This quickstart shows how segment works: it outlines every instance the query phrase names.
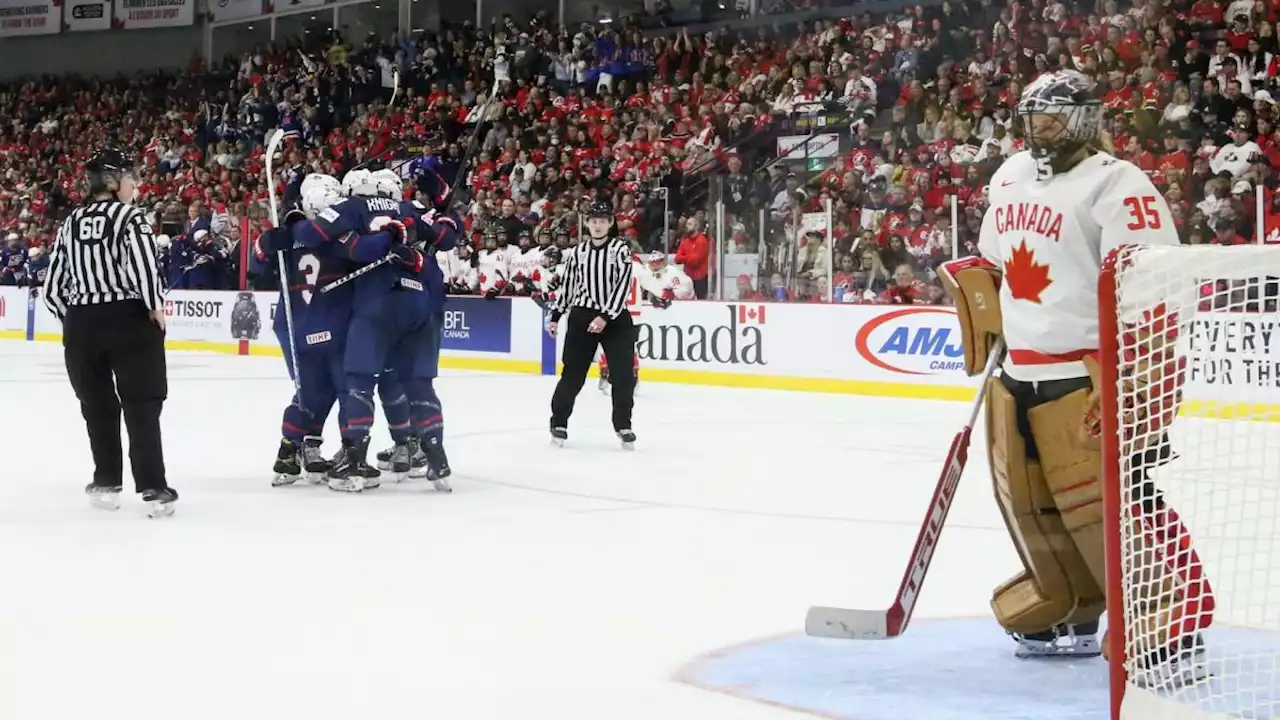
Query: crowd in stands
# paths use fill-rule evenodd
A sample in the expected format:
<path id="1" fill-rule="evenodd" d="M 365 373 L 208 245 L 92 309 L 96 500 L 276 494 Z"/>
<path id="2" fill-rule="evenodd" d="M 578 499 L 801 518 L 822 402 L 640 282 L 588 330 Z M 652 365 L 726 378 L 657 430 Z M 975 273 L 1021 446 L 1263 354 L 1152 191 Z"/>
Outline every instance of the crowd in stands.
<path id="1" fill-rule="evenodd" d="M 1280 201 L 1273 192 L 1280 149 L 1276 0 L 1170 0 L 1070 2 L 1059 0 L 945 0 L 940 5 L 743 31 L 726 28 L 700 35 L 676 28 L 648 38 L 654 17 L 555 28 L 543 14 L 523 22 L 508 16 L 488 28 L 461 26 L 389 39 L 307 36 L 209 66 L 194 58 L 185 72 L 103 80 L 66 76 L 0 84 L 0 285 L 34 282 L 37 274 L 18 270 L 52 238 L 59 213 L 81 199 L 80 166 L 93 148 L 110 141 L 136 151 L 142 176 L 142 202 L 153 212 L 172 288 L 240 288 L 240 249 L 266 222 L 263 137 L 275 126 L 292 131 L 278 184 L 291 172 L 342 172 L 370 160 L 387 162 L 409 176 L 429 166 L 449 179 L 466 172 L 468 234 L 478 246 L 494 223 L 501 241 L 519 245 L 523 236 L 567 246 L 578 240 L 578 206 L 602 196 L 615 202 L 619 228 L 639 252 L 667 251 L 694 281 L 711 279 L 728 297 L 904 304 L 943 302 L 934 270 L 943 259 L 974 252 L 990 177 L 1003 158 L 1023 148 L 1010 113 L 1023 87 L 1041 73 L 1073 67 L 1098 79 L 1107 109 L 1106 126 L 1115 153 L 1143 168 L 1167 197 L 1184 243 L 1254 242 L 1256 225 L 1280 242 Z M 821 165 L 777 159 L 777 137 L 808 133 L 817 116 L 839 137 L 840 150 Z M 474 163 L 462 168 L 469 133 L 479 123 L 482 138 Z M 396 67 L 404 79 L 399 97 L 388 107 Z M 1263 193 L 1265 218 L 1255 218 L 1255 193 Z M 791 12 L 804 3 L 774 3 Z"/>

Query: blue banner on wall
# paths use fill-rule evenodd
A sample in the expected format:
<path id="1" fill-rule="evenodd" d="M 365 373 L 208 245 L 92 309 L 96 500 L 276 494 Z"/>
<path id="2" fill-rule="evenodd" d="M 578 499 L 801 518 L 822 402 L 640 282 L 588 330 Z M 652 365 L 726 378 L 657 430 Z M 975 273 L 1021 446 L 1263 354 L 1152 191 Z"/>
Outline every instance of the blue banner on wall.
<path id="1" fill-rule="evenodd" d="M 464 297 L 450 297 L 444 307 L 444 329 L 442 345 L 444 349 L 464 351 L 506 353 L 511 351 L 512 309 L 511 301 L 503 299 L 488 300 Z"/>

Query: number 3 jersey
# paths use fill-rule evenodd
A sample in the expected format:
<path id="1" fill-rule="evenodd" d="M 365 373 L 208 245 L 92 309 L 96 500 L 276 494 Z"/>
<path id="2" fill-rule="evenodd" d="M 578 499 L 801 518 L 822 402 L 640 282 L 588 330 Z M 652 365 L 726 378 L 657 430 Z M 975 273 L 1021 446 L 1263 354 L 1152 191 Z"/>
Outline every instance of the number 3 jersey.
<path id="1" fill-rule="evenodd" d="M 350 283 L 329 293 L 321 293 L 321 287 L 345 275 L 354 268 L 335 244 L 324 241 L 309 245 L 296 241 L 298 234 L 287 228 L 267 230 L 256 244 L 253 259 L 254 272 L 275 274 L 277 258 L 273 248 L 289 247 L 283 251 L 287 284 L 282 285 L 281 292 L 288 292 L 292 311 L 294 347 L 300 352 L 342 351 L 352 311 L 353 289 Z M 283 298 L 276 301 L 272 314 L 272 328 L 283 346 L 289 336 Z"/>
<path id="2" fill-rule="evenodd" d="M 1134 165 L 1104 153 L 1093 154 L 1068 171 L 1038 180 L 1037 162 L 1026 150 L 1009 157 L 989 183 L 990 206 L 984 217 L 978 246 L 981 254 L 1004 272 L 999 298 L 1008 353 L 1003 369 L 1013 378 L 1030 382 L 1086 376 L 1082 359 L 1097 349 L 1099 338 L 1097 285 L 1102 262 L 1111 250 L 1126 244 L 1177 245 L 1180 241 L 1168 205 L 1144 173 Z"/>

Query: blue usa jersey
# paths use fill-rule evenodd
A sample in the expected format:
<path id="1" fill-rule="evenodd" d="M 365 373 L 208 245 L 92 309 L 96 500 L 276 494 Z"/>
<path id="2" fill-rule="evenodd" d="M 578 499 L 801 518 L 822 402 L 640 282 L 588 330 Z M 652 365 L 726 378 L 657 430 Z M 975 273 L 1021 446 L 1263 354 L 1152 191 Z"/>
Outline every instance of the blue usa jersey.
<path id="1" fill-rule="evenodd" d="M 295 226 L 295 242 L 315 243 L 321 240 L 342 245 L 346 257 L 357 266 L 369 264 L 387 256 L 394 236 L 388 233 L 371 231 L 374 220 L 381 217 L 410 222 L 405 223 L 421 227 L 423 219 L 415 204 L 384 197 L 350 197 L 322 211 L 309 223 L 300 223 Z M 373 302 L 396 287 L 404 287 L 400 281 L 405 278 L 413 279 L 407 271 L 391 262 L 355 280 L 355 303 L 360 306 Z"/>
<path id="2" fill-rule="evenodd" d="M 294 326 L 294 347 L 300 352 L 340 351 L 344 346 L 352 308 L 352 288 L 348 283 L 326 294 L 319 291 L 323 286 L 349 273 L 354 267 L 344 256 L 339 245 L 321 240 L 310 245 L 294 240 L 298 235 L 295 229 L 309 223 L 300 220 L 290 228 L 267 230 L 260 239 L 255 259 L 266 266 L 274 266 L 277 261 L 276 250 L 284 250 L 285 274 L 288 283 L 282 283 L 281 292 L 289 292 Z M 273 320 L 273 329 L 282 342 L 289 336 L 282 298 L 276 305 Z M 262 269 L 268 272 L 277 272 L 273 267 Z"/>

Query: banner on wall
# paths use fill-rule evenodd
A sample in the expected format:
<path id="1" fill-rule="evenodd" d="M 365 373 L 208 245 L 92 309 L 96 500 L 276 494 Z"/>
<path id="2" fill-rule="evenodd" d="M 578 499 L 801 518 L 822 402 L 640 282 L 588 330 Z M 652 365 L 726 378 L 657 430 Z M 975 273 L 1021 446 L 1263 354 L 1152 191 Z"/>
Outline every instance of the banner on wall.
<path id="1" fill-rule="evenodd" d="M 486 300 L 479 298 L 453 297 L 445 304 L 444 327 L 442 348 L 448 350 L 499 353 L 511 352 L 512 320 L 512 300 Z"/>
<path id="2" fill-rule="evenodd" d="M 88 31 L 98 31 L 111 29 L 112 19 L 112 0 L 64 0 L 62 21 L 65 29 L 71 32 Z"/>
<path id="3" fill-rule="evenodd" d="M 282 12 L 299 8 L 318 7 L 327 4 L 329 0 L 269 0 L 268 5 L 276 12 Z"/>
<path id="4" fill-rule="evenodd" d="M 254 18 L 264 14 L 264 0 L 208 0 L 211 21 L 218 22 Z"/>
<path id="5" fill-rule="evenodd" d="M 115 0 L 115 27 L 123 29 L 141 29 L 183 26 L 194 24 L 196 0 Z"/>
<path id="6" fill-rule="evenodd" d="M 10 37 L 53 34 L 61 31 L 61 12 L 53 0 L 0 0 L 0 37 Z"/>

